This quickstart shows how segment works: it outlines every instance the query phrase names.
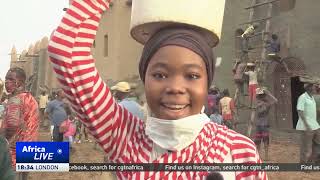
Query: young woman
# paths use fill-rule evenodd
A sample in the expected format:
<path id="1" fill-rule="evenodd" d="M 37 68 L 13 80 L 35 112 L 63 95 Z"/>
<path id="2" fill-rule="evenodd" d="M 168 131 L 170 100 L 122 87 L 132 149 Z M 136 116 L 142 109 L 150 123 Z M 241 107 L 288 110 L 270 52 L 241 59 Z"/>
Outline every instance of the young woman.
<path id="1" fill-rule="evenodd" d="M 203 113 L 203 107 L 207 97 L 207 90 L 213 79 L 214 61 L 212 50 L 203 36 L 190 29 L 174 28 L 164 29 L 155 34 L 145 45 L 139 65 L 140 76 L 145 86 L 146 99 L 152 115 L 148 117 L 146 124 L 117 104 L 109 89 L 99 75 L 94 65 L 94 59 L 89 52 L 95 37 L 101 15 L 109 6 L 108 2 L 100 0 L 86 0 L 80 1 L 76 0 L 72 4 L 52 37 L 48 48 L 53 66 L 60 82 L 64 87 L 67 96 L 82 121 L 88 128 L 107 154 L 111 162 L 120 163 L 250 163 L 261 163 L 260 159 L 253 142 L 246 137 L 224 127 L 210 122 L 209 118 Z M 139 172 L 124 172 L 117 172 L 118 178 L 123 179 L 187 179 L 204 179 L 210 172 L 183 171 Z M 265 172 L 221 172 L 225 179 L 267 179 Z"/>

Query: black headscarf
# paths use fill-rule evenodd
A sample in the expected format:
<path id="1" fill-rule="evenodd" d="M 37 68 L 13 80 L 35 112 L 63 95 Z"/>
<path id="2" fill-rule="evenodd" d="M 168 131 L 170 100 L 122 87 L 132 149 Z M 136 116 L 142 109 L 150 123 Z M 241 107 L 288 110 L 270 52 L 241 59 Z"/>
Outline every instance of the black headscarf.
<path id="1" fill-rule="evenodd" d="M 170 45 L 174 45 L 187 48 L 196 53 L 203 59 L 206 65 L 207 74 L 208 78 L 208 89 L 213 81 L 215 65 L 215 61 L 212 49 L 202 35 L 196 31 L 191 29 L 173 28 L 169 29 L 165 29 L 161 30 L 152 36 L 145 45 L 142 54 L 139 65 L 139 72 L 141 80 L 145 83 L 145 76 L 148 65 L 150 60 L 155 53 L 162 47 Z"/>

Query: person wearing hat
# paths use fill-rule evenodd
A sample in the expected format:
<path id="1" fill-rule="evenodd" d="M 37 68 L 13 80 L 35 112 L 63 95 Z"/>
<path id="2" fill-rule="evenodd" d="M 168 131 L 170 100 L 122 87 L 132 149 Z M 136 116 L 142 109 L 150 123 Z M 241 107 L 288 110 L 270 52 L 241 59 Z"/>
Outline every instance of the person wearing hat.
<path id="1" fill-rule="evenodd" d="M 250 104 L 252 105 L 255 100 L 256 96 L 256 90 L 258 85 L 257 76 L 257 71 L 255 69 L 255 64 L 253 63 L 247 63 L 247 71 L 246 71 L 243 73 L 249 76 L 249 84 L 248 89 Z"/>
<path id="2" fill-rule="evenodd" d="M 312 161 L 311 157 L 313 157 L 312 147 L 314 143 L 318 145 L 320 144 L 320 126 L 318 122 L 317 123 L 316 108 L 316 104 L 315 100 L 313 96 L 315 92 L 315 86 L 311 83 L 305 83 L 304 85 L 305 91 L 306 92 L 299 96 L 297 103 L 297 109 L 299 117 L 296 127 L 297 130 L 301 131 L 301 135 L 300 158 L 300 163 L 304 163 Z"/>
<path id="3" fill-rule="evenodd" d="M 218 44 L 222 24 L 224 1 L 220 0 L 203 0 L 197 4 L 198 8 L 191 8 L 190 4 L 194 4 L 194 0 L 174 1 L 170 0 L 154 1 L 146 0 L 132 1 L 132 22 L 144 22 L 136 19 L 136 13 L 144 14 L 153 19 L 158 19 L 154 15 L 158 13 L 167 17 L 174 12 L 175 18 L 188 21 L 193 19 L 194 25 L 190 25 L 175 23 L 165 23 L 150 30 L 144 29 L 146 24 L 135 25 L 131 30 L 131 35 L 138 41 L 145 44 L 139 64 L 139 74 L 144 86 L 147 103 L 151 111 L 146 123 L 121 106 L 115 100 L 94 66 L 94 60 L 90 54 L 90 48 L 94 40 L 100 18 L 109 5 L 108 1 L 96 0 L 75 0 L 67 11 L 60 25 L 54 33 L 50 41 L 48 48 L 50 59 L 61 83 L 69 86 L 64 89 L 80 118 L 90 130 L 106 153 L 110 162 L 117 163 L 239 163 L 262 163 L 254 143 L 249 138 L 225 127 L 211 122 L 209 118 L 203 111 L 209 88 L 213 81 L 215 66 L 212 48 Z M 204 179 L 211 173 L 207 171 L 117 171 L 117 178 L 122 179 Z M 267 179 L 266 173 L 262 171 L 238 171 L 234 172 L 218 172 L 226 179 Z M 207 12 L 213 12 L 219 25 L 213 28 L 196 26 L 196 22 L 212 25 L 212 16 L 208 16 Z M 189 18 L 181 18 L 185 14 Z"/>
<path id="4" fill-rule="evenodd" d="M 111 87 L 111 91 L 112 90 L 117 92 L 115 93 L 119 95 L 114 95 L 117 97 L 121 99 L 121 100 L 124 99 L 131 90 L 130 84 L 127 82 L 118 82 L 117 84 Z"/>
<path id="5" fill-rule="evenodd" d="M 115 91 L 114 97 L 118 100 L 119 104 L 120 105 L 127 109 L 132 114 L 140 119 L 143 119 L 144 115 L 143 114 L 142 108 L 138 103 L 133 100 L 132 101 L 129 97 L 131 90 L 130 84 L 127 82 L 118 82 L 116 85 L 111 87 L 111 90 Z"/>
<path id="6" fill-rule="evenodd" d="M 263 87 L 261 87 L 256 89 L 257 98 L 256 113 L 256 131 L 254 137 L 254 141 L 257 147 L 259 152 L 260 152 L 261 147 L 260 147 L 262 142 L 263 143 L 264 151 L 264 160 L 268 160 L 269 159 L 268 155 L 269 139 L 269 121 L 268 116 L 270 109 L 272 105 L 278 102 L 277 98 L 276 98 L 267 90 Z"/>

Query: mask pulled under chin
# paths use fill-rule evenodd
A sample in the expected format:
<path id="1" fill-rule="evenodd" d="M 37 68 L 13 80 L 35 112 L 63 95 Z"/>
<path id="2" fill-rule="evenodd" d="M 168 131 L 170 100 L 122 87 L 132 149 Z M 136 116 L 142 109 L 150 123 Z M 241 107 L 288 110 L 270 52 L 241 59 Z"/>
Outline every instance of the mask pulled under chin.
<path id="1" fill-rule="evenodd" d="M 171 120 L 159 119 L 151 116 L 147 117 L 146 126 L 146 133 L 153 142 L 159 146 L 164 149 L 175 151 L 179 151 L 185 148 L 194 142 L 194 141 L 201 131 L 206 123 L 210 122 L 210 120 L 206 114 L 202 113 L 175 120 Z"/>

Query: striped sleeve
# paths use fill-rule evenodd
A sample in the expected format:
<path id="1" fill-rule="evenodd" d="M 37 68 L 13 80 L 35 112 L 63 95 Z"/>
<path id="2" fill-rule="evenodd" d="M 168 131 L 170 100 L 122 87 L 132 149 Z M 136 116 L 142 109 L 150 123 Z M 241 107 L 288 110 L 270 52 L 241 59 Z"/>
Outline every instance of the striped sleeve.
<path id="1" fill-rule="evenodd" d="M 234 163 L 254 163 L 252 164 L 258 163 L 262 163 L 262 161 L 259 156 L 258 152 L 254 143 L 247 137 L 240 134 L 236 133 L 233 138 L 233 143 L 231 146 L 231 150 L 232 158 Z M 236 180 L 266 180 L 268 179 L 265 171 L 246 171 L 242 172 L 236 172 Z"/>
<path id="2" fill-rule="evenodd" d="M 74 0 L 67 11 L 58 27 L 52 35 L 48 48 L 49 56 L 58 79 L 64 90 L 68 99 L 72 104 L 73 109 L 76 111 L 80 119 L 90 131 L 90 132 L 97 140 L 107 154 L 112 159 L 125 155 L 125 150 L 129 140 L 132 138 L 138 119 L 134 117 L 125 109 L 118 105 L 112 96 L 109 89 L 99 75 L 95 66 L 93 58 L 91 54 L 91 47 L 95 38 L 101 16 L 103 12 L 109 8 L 109 2 L 104 0 Z"/>
<path id="3" fill-rule="evenodd" d="M 24 124 L 24 122 L 21 118 L 23 112 L 22 111 L 22 103 L 21 99 L 16 96 L 17 97 L 13 97 L 9 98 L 7 105 L 5 107 L 4 123 L 3 127 L 4 126 L 6 138 L 10 141 L 16 141 L 16 139 L 14 140 L 10 139 L 13 138 L 18 138 L 16 136 L 19 131 Z"/>

